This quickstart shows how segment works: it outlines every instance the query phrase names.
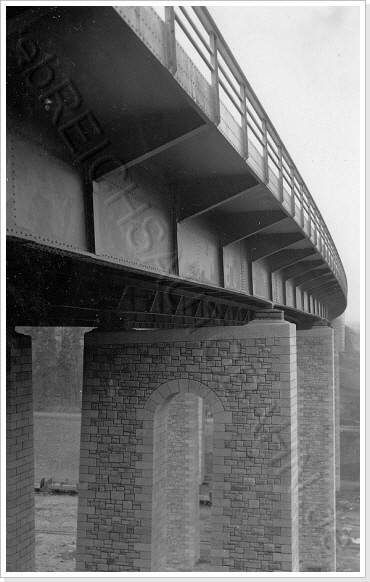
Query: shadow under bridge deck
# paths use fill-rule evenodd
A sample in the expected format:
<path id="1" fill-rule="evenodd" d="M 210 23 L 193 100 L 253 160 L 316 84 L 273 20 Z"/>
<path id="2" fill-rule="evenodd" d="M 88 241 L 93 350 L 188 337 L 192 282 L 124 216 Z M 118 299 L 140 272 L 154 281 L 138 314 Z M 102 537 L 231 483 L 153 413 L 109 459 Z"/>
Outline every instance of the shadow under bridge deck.
<path id="1" fill-rule="evenodd" d="M 165 7 L 164 19 L 151 7 L 62 6 L 53 8 L 8 8 L 8 50 L 7 73 L 8 101 L 8 178 L 7 209 L 9 314 L 16 325 L 68 325 L 120 327 L 177 327 L 193 325 L 232 325 L 248 323 L 256 310 L 277 308 L 301 328 L 309 327 L 317 320 L 332 320 L 346 309 L 347 284 L 341 261 L 324 221 L 299 172 L 207 10 L 201 7 Z"/>

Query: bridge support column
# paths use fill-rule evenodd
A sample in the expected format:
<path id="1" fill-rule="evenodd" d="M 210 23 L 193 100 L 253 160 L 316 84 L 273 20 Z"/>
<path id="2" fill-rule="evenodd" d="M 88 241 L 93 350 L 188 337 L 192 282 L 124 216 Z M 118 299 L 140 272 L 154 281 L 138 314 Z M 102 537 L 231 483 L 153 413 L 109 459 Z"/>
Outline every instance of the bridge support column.
<path id="1" fill-rule="evenodd" d="M 335 454 L 336 476 L 336 491 L 340 491 L 340 352 L 345 352 L 345 319 L 343 315 L 340 317 L 331 322 L 334 330 L 334 375 L 335 397 Z"/>
<path id="2" fill-rule="evenodd" d="M 213 571 L 298 571 L 298 478 L 295 326 L 284 321 L 282 312 L 270 311 L 258 314 L 254 321 L 245 326 L 176 330 L 117 332 L 91 332 L 85 335 L 84 373 L 77 550 L 77 571 L 164 571 L 170 566 L 167 545 L 170 461 L 169 448 L 170 408 L 177 395 L 190 393 L 202 399 L 208 406 L 213 418 L 212 522 L 211 558 Z M 178 510 L 190 516 L 189 506 Z M 192 472 L 197 463 L 186 469 Z"/>
<path id="3" fill-rule="evenodd" d="M 35 570 L 34 463 L 33 418 L 32 367 L 32 341 L 30 336 L 23 335 L 7 329 L 6 362 L 7 381 L 6 386 L 6 492 L 6 529 L 7 572 L 30 572 Z"/>
<path id="4" fill-rule="evenodd" d="M 300 520 L 299 539 L 300 571 L 336 571 L 335 535 L 336 531 L 335 507 L 335 421 L 334 368 L 334 348 L 333 329 L 323 324 L 319 324 L 311 329 L 297 332 L 298 396 L 299 471 L 299 504 Z"/>
<path id="5" fill-rule="evenodd" d="M 182 393 L 172 399 L 169 406 L 167 418 L 167 507 L 167 570 L 178 571 L 191 569 L 199 558 L 200 543 L 199 520 L 199 405 L 200 400 L 196 395 L 189 393 Z"/>

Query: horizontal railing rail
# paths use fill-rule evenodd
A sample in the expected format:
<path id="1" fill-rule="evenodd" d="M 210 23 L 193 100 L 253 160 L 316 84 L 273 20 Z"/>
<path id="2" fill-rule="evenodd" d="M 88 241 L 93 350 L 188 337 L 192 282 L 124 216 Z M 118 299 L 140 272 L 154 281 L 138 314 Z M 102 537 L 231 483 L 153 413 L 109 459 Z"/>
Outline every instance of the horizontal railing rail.
<path id="1" fill-rule="evenodd" d="M 166 6 L 164 16 L 167 33 L 168 57 L 168 67 L 174 75 L 177 71 L 176 56 L 176 43 L 181 44 L 181 32 L 196 52 L 205 71 L 204 76 L 210 79 L 214 97 L 214 121 L 217 126 L 221 123 L 221 103 L 227 107 L 239 126 L 242 138 L 244 159 L 248 162 L 253 151 L 253 158 L 260 157 L 262 165 L 262 178 L 264 182 L 305 233 L 326 261 L 337 278 L 345 295 L 347 295 L 347 282 L 345 272 L 338 252 L 325 222 L 298 169 L 274 126 L 228 46 L 206 7 L 190 6 Z M 146 9 L 137 7 L 137 11 Z"/>

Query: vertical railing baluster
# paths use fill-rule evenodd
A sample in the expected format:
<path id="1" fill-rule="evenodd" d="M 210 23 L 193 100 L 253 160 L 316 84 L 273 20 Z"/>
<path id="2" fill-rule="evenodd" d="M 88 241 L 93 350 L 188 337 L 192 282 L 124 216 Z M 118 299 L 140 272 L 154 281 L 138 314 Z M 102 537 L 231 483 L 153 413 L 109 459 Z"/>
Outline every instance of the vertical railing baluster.
<path id="1" fill-rule="evenodd" d="M 176 47 L 175 22 L 175 10 L 173 6 L 165 6 L 165 17 L 167 33 L 167 50 L 168 68 L 174 76 L 177 70 Z"/>
<path id="2" fill-rule="evenodd" d="M 245 83 L 240 83 L 240 96 L 242 113 L 241 118 L 242 139 L 242 143 L 243 155 L 244 159 L 247 160 L 249 156 L 248 136 L 247 113 L 247 108 L 246 101 L 247 97 L 246 92 L 246 87 Z"/>
<path id="3" fill-rule="evenodd" d="M 218 126 L 220 122 L 220 106 L 219 83 L 218 58 L 217 47 L 217 37 L 214 31 L 209 33 L 211 53 L 211 64 L 212 68 L 211 77 L 214 99 L 214 123 Z"/>
<path id="4" fill-rule="evenodd" d="M 283 146 L 279 145 L 277 146 L 278 150 L 278 160 L 279 180 L 279 188 L 280 202 L 283 203 L 284 201 L 284 191 L 283 174 L 283 170 L 282 151 L 282 147 Z"/>
<path id="5" fill-rule="evenodd" d="M 267 138 L 267 123 L 265 118 L 262 118 L 262 130 L 263 152 L 263 179 L 266 185 L 269 181 L 268 153 Z"/>
<path id="6" fill-rule="evenodd" d="M 301 181 L 299 184 L 299 193 L 301 208 L 301 225 L 304 230 L 305 225 L 304 216 L 304 205 L 303 188 L 303 184 Z"/>
<path id="7" fill-rule="evenodd" d="M 295 215 L 295 202 L 294 183 L 294 166 L 290 166 L 290 170 L 291 186 L 291 212 L 293 218 Z"/>
<path id="8" fill-rule="evenodd" d="M 311 199 L 310 194 L 306 191 L 307 202 L 308 206 L 308 213 L 309 231 L 309 236 L 312 241 L 312 212 Z"/>
<path id="9" fill-rule="evenodd" d="M 321 247 L 321 251 L 325 259 L 325 244 L 324 235 L 321 222 L 320 223 L 320 233 Z"/>

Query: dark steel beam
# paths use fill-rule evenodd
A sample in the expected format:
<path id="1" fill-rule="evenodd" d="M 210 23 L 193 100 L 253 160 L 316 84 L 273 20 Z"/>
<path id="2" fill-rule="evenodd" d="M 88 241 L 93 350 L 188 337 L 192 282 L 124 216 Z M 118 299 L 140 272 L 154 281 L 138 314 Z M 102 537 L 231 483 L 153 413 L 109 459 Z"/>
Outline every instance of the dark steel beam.
<path id="1" fill-rule="evenodd" d="M 251 262 L 270 256 L 301 241 L 305 238 L 303 234 L 299 232 L 295 233 L 278 234 L 262 235 L 253 235 L 247 239 L 247 251 Z M 276 271 L 276 268 L 272 269 Z"/>
<path id="2" fill-rule="evenodd" d="M 284 220 L 287 218 L 285 212 L 281 210 L 277 210 L 275 211 L 258 211 L 244 212 L 236 214 L 227 214 L 223 217 L 223 221 L 220 227 L 222 231 L 221 238 L 221 245 L 226 246 L 234 242 L 242 240 L 254 234 L 261 232 L 267 228 Z"/>
<path id="3" fill-rule="evenodd" d="M 328 273 L 330 274 L 319 275 L 316 277 L 314 277 L 308 281 L 307 281 L 296 286 L 299 288 L 303 291 L 306 291 L 320 287 L 324 284 L 326 284 L 331 281 L 336 280 L 334 275 L 332 273 Z"/>
<path id="4" fill-rule="evenodd" d="M 195 137 L 211 127 L 205 123 L 198 127 L 154 149 L 143 154 L 135 159 L 125 163 L 125 165 L 105 174 L 102 178 L 98 179 L 96 182 L 114 180 L 115 185 L 124 187 L 127 186 L 123 180 L 121 185 L 119 182 L 121 176 L 126 174 L 127 170 L 152 158 L 167 150 L 176 146 L 184 142 L 185 141 Z"/>
<path id="5" fill-rule="evenodd" d="M 271 268 L 271 272 L 279 271 L 288 267 L 291 267 L 299 264 L 304 265 L 305 263 L 304 259 L 314 255 L 318 252 L 313 248 L 306 248 L 308 249 L 284 250 L 280 251 L 273 256 L 271 260 L 272 263 Z"/>
<path id="6" fill-rule="evenodd" d="M 331 274 L 330 268 L 312 268 L 314 269 L 303 271 L 298 275 L 289 279 L 294 282 L 297 287 L 302 285 L 308 282 L 316 279 L 322 276 Z"/>
<path id="7" fill-rule="evenodd" d="M 324 289 L 313 294 L 317 299 L 323 300 L 324 298 L 328 298 L 333 297 L 342 293 L 342 290 L 339 284 L 335 282 L 330 285 L 330 284 Z"/>
<path id="8" fill-rule="evenodd" d="M 297 277 L 302 274 L 307 273 L 311 271 L 319 268 L 320 266 L 325 264 L 324 259 L 314 260 L 310 261 L 306 260 L 289 266 L 282 269 L 283 273 L 282 273 L 285 280 L 293 279 Z"/>
<path id="9" fill-rule="evenodd" d="M 261 190 L 261 184 L 256 184 L 256 180 L 250 175 L 244 176 L 237 176 L 232 179 L 230 177 L 207 180 L 207 185 L 214 183 L 214 189 L 210 188 L 208 195 L 204 190 L 202 196 L 198 196 L 192 201 L 190 201 L 190 191 L 194 187 L 190 185 L 190 190 L 179 191 L 179 198 L 181 196 L 183 202 L 178 209 L 178 223 L 201 215 L 216 209 L 229 202 L 234 201 L 240 198 L 246 198 Z M 198 181 L 197 191 L 202 193 L 202 181 Z"/>

